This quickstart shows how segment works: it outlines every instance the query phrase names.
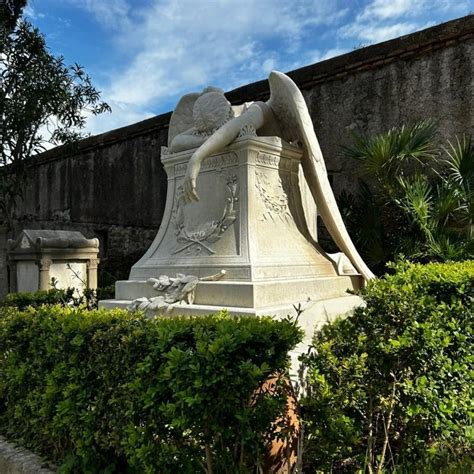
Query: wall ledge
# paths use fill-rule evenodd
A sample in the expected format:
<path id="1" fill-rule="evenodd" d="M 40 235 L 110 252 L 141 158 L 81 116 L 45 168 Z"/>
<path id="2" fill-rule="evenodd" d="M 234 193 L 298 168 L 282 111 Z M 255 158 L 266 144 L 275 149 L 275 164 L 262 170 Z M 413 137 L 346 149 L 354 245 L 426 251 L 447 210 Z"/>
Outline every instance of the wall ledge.
<path id="1" fill-rule="evenodd" d="M 50 464 L 45 463 L 41 458 L 30 451 L 24 448 L 7 441 L 3 436 L 0 436 L 0 473 L 5 474 L 54 474 L 56 471 L 46 467 Z"/>

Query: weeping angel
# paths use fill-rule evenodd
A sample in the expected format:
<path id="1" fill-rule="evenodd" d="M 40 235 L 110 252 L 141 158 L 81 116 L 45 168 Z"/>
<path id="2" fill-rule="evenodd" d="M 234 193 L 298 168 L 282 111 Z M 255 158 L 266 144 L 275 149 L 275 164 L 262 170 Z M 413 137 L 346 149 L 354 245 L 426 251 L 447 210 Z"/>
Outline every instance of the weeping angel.
<path id="1" fill-rule="evenodd" d="M 221 90 L 214 88 L 207 88 L 200 94 L 188 94 L 182 98 L 170 122 L 169 148 L 172 153 L 197 147 L 188 164 L 184 184 L 184 196 L 187 201 L 198 201 L 197 180 L 202 162 L 208 157 L 221 151 L 236 139 L 243 130 L 253 130 L 262 136 L 278 136 L 290 143 L 296 143 L 303 148 L 302 168 L 319 213 L 334 242 L 366 280 L 375 277 L 360 256 L 350 238 L 343 221 L 330 185 L 323 157 L 303 95 L 293 81 L 281 72 L 274 71 L 269 75 L 270 99 L 265 102 L 254 102 L 232 107 Z M 192 123 L 184 118 L 192 116 Z"/>

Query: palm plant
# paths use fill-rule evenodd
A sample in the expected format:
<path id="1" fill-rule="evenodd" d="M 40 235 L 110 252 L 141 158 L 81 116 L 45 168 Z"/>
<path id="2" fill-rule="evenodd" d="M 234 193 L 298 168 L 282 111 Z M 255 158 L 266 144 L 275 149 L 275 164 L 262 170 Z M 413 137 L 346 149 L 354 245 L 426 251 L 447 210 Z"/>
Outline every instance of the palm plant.
<path id="1" fill-rule="evenodd" d="M 436 127 L 432 121 L 424 120 L 409 126 L 401 126 L 371 138 L 355 135 L 353 145 L 344 149 L 345 156 L 359 161 L 364 176 L 356 196 L 345 194 L 340 197 L 341 208 L 356 242 L 370 265 L 380 272 L 384 270 L 385 263 L 401 254 L 413 260 L 456 260 L 471 257 L 473 252 L 474 178 L 474 151 L 471 139 L 465 136 L 448 145 L 440 154 L 435 147 Z"/>
<path id="2" fill-rule="evenodd" d="M 371 137 L 365 137 L 354 133 L 354 145 L 344 148 L 345 155 L 360 161 L 364 173 L 375 178 L 379 183 L 391 189 L 394 182 L 393 177 L 414 169 L 424 166 L 436 157 L 436 149 L 433 144 L 436 133 L 436 127 L 433 121 L 426 120 L 417 122 L 410 126 L 403 125 L 398 128 L 394 127 L 384 133 Z"/>
<path id="3" fill-rule="evenodd" d="M 474 235 L 473 221 L 474 211 L 474 147 L 471 137 L 463 136 L 461 140 L 456 137 L 456 143 L 448 142 L 449 148 L 445 149 L 447 157 L 444 161 L 446 168 L 446 179 L 456 191 L 458 199 L 458 206 L 455 210 L 458 223 L 465 232 L 468 239 L 473 239 Z"/>

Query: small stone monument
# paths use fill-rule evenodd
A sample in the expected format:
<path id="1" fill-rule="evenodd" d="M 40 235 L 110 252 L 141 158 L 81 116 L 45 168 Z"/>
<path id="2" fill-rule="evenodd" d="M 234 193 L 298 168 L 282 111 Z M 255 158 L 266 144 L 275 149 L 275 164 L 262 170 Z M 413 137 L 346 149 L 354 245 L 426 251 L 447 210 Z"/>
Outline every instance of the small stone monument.
<path id="1" fill-rule="evenodd" d="M 274 315 L 278 317 L 294 313 L 293 304 L 304 310 L 298 321 L 307 332 L 301 351 L 308 346 L 315 328 L 329 318 L 343 314 L 362 302 L 359 298 L 345 291 L 356 289 L 373 276 L 357 252 L 346 230 L 329 183 L 323 158 L 303 96 L 291 79 L 281 73 L 273 72 L 269 77 L 271 100 L 232 107 L 220 89 L 208 88 L 201 93 L 188 94 L 180 100 L 170 120 L 168 147 L 164 147 L 160 156 L 168 177 L 167 201 L 162 223 L 154 242 L 139 262 L 132 267 L 129 280 L 116 282 L 116 300 L 100 301 L 100 306 L 107 308 L 120 307 L 145 310 L 150 315 L 162 313 L 187 314 L 208 314 L 224 308 L 236 315 Z M 316 208 L 341 253 L 328 256 L 315 240 L 315 222 Z M 308 205 L 308 195 L 314 198 Z"/>
<path id="2" fill-rule="evenodd" d="M 82 233 L 74 231 L 48 230 L 23 230 L 16 240 L 7 240 L 7 254 L 10 280 L 9 285 L 10 291 L 31 292 L 50 289 L 53 280 L 57 288 L 75 287 L 80 293 L 86 288 L 97 289 L 97 276 L 99 244 L 98 239 L 86 239 Z"/>

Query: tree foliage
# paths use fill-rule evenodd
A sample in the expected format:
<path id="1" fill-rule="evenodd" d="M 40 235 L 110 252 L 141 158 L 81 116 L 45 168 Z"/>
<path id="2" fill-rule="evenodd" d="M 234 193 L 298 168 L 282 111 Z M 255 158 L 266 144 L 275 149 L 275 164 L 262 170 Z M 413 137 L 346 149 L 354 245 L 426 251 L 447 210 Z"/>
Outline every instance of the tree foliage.
<path id="1" fill-rule="evenodd" d="M 436 126 L 430 121 L 420 121 L 411 126 L 402 126 L 373 137 L 355 135 L 353 145 L 344 149 L 346 156 L 359 161 L 364 177 L 360 184 L 360 189 L 356 196 L 345 193 L 340 197 L 340 205 L 351 233 L 362 254 L 369 264 L 381 273 L 384 269 L 385 263 L 396 258 L 399 253 L 415 261 L 440 260 L 455 260 L 473 257 L 474 182 L 474 148 L 470 137 L 457 138 L 441 151 L 435 147 Z"/>
<path id="2" fill-rule="evenodd" d="M 27 2 L 26 0 L 0 0 L 0 28 L 13 29 L 15 26 L 16 22 Z"/>
<path id="3" fill-rule="evenodd" d="M 66 66 L 62 57 L 57 57 L 49 52 L 42 34 L 28 22 L 21 20 L 13 30 L 0 29 L 0 166 L 9 165 L 8 172 L 3 171 L 0 176 L 0 207 L 8 221 L 11 217 L 16 199 L 22 195 L 22 187 L 24 180 L 24 161 L 33 154 L 43 151 L 47 143 L 54 145 L 71 143 L 84 136 L 82 131 L 88 114 L 96 115 L 110 110 L 109 106 L 100 100 L 100 93 L 92 84 L 91 79 L 78 64 Z"/>

